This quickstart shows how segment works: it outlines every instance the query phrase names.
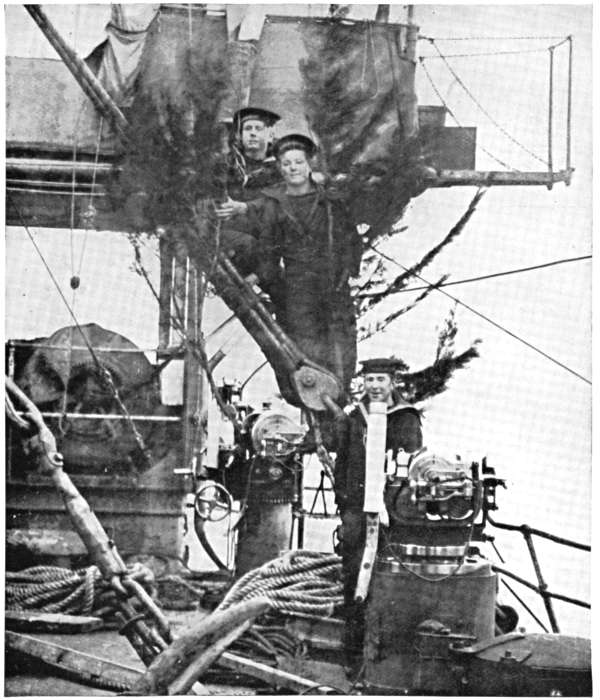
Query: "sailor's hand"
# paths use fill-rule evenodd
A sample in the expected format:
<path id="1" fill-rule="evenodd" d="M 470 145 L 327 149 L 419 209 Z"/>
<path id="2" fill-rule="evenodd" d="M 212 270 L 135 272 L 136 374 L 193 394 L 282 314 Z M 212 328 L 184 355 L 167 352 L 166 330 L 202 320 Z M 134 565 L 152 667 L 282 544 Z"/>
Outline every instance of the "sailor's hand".
<path id="1" fill-rule="evenodd" d="M 228 198 L 225 202 L 215 207 L 216 216 L 220 219 L 225 220 L 237 215 L 243 215 L 247 213 L 247 205 L 243 202 L 236 201 Z"/>

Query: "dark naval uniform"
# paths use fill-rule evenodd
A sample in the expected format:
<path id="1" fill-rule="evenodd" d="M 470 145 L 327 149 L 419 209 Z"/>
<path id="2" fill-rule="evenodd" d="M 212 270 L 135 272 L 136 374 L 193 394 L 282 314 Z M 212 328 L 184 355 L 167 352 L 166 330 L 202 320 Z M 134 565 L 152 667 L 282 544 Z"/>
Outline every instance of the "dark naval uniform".
<path id="1" fill-rule="evenodd" d="M 349 664 L 361 658 L 364 633 L 364 605 L 355 603 L 354 594 L 365 542 L 366 524 L 363 510 L 364 500 L 367 421 L 369 399 L 366 395 L 349 414 L 337 419 L 336 430 L 337 454 L 334 473 L 335 479 L 334 491 L 342 522 L 341 546 L 346 624 L 344 642 Z M 393 393 L 394 405 L 388 408 L 387 417 L 386 452 L 391 450 L 394 461 L 399 450 L 411 453 L 420 449 L 423 444 L 420 415 L 417 409 L 400 402 L 399 397 Z"/>
<path id="2" fill-rule="evenodd" d="M 356 328 L 355 311 L 347 280 L 358 273 L 361 255 L 361 242 L 354 225 L 349 219 L 346 207 L 340 197 L 320 186 L 305 195 L 293 196 L 286 194 L 285 185 L 264 189 L 261 198 L 248 204 L 248 215 L 260 232 L 259 243 L 260 259 L 259 276 L 261 284 L 271 297 L 278 322 L 283 329 L 309 358 L 333 372 L 342 382 L 347 392 L 356 367 Z M 294 401 L 294 394 L 286 391 L 284 377 L 279 383 L 284 399 Z"/>
<path id="3" fill-rule="evenodd" d="M 259 231 L 255 225 L 244 215 L 232 216 L 223 227 L 221 233 L 221 248 L 228 254 L 233 253 L 232 260 L 243 276 L 257 271 L 259 264 L 258 239 Z M 245 162 L 245 178 L 235 168 L 231 167 L 228 174 L 228 194 L 234 200 L 247 203 L 257 198 L 263 189 L 274 185 L 282 180 L 275 159 L 271 156 L 262 161 L 255 161 L 247 158 Z"/>

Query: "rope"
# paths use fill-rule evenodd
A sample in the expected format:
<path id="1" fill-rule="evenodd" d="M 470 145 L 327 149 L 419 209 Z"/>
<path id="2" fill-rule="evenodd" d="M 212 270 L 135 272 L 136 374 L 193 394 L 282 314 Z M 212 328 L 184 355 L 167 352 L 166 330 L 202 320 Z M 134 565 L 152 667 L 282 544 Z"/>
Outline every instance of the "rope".
<path id="1" fill-rule="evenodd" d="M 331 616 L 335 608 L 343 603 L 343 590 L 341 580 L 341 558 L 336 555 L 302 550 L 298 550 L 286 554 L 265 564 L 259 568 L 246 573 L 234 584 L 217 609 L 222 611 L 241 601 L 260 596 L 268 598 L 274 609 L 284 613 L 295 613 L 299 612 L 318 615 Z"/>
<path id="2" fill-rule="evenodd" d="M 32 611 L 84 615 L 96 614 L 108 617 L 113 611 L 113 605 L 106 605 L 114 592 L 109 583 L 104 580 L 98 567 L 94 566 L 73 570 L 60 567 L 44 566 L 36 566 L 17 572 L 5 572 L 6 609 L 11 610 Z M 140 564 L 136 564 L 128 570 L 130 577 L 149 587 L 153 580 L 153 576 L 150 570 Z"/>
<path id="3" fill-rule="evenodd" d="M 92 612 L 95 597 L 98 592 L 98 585 L 103 578 L 97 566 L 90 567 L 73 571 L 56 567 L 36 567 L 19 572 L 6 572 L 6 609 L 19 610 L 34 610 L 51 613 L 61 612 L 75 614 L 88 615 Z"/>

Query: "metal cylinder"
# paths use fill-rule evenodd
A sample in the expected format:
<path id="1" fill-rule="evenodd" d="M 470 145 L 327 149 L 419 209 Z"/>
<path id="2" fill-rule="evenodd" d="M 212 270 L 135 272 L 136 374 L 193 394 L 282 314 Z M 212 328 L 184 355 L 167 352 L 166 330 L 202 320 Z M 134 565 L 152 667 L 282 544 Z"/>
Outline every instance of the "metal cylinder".
<path id="1" fill-rule="evenodd" d="M 240 525 L 237 548 L 236 561 L 236 575 L 240 576 L 279 556 L 282 551 L 289 549 L 292 526 L 292 507 L 290 503 L 276 504 L 249 502 L 243 521 Z"/>
<path id="2" fill-rule="evenodd" d="M 428 691 L 428 683 L 436 693 L 445 684 L 437 664 L 435 676 L 430 679 L 422 671 L 428 666 L 418 651 L 419 631 L 424 623 L 435 623 L 444 630 L 440 645 L 444 648 L 443 634 L 448 633 L 446 648 L 459 635 L 466 635 L 480 641 L 493 638 L 496 589 L 496 577 L 487 561 L 480 558 L 468 558 L 462 563 L 458 562 L 435 577 L 430 569 L 427 575 L 423 571 L 407 570 L 399 561 L 379 557 L 373 575 L 367 607 L 365 645 L 365 682 L 370 689 L 380 692 Z M 447 684 L 453 683 L 449 662 Z"/>

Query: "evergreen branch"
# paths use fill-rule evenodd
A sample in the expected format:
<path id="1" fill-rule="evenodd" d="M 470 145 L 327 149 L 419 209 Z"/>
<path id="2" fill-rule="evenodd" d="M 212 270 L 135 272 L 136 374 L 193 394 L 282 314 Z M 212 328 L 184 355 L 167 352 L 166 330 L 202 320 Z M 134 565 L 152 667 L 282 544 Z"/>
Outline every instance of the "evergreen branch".
<path id="1" fill-rule="evenodd" d="M 377 333 L 384 331 L 390 323 L 414 308 L 418 303 L 424 299 L 435 289 L 445 281 L 446 277 L 442 277 L 439 281 L 429 287 L 423 292 L 410 304 L 400 309 L 393 312 L 384 318 L 383 321 L 377 322 L 374 326 L 370 326 L 367 328 L 362 327 L 358 330 L 364 331 L 358 338 L 359 343 L 371 337 Z"/>
<path id="2" fill-rule="evenodd" d="M 462 369 L 472 360 L 480 356 L 477 346 L 482 342 L 478 339 L 465 351 L 458 355 L 447 355 L 435 361 L 433 365 L 416 372 L 400 374 L 403 385 L 402 394 L 405 399 L 411 403 L 420 402 L 442 392 L 447 389 L 447 383 L 457 369 Z"/>
<path id="3" fill-rule="evenodd" d="M 487 188 L 479 188 L 465 211 L 459 220 L 452 228 L 443 240 L 426 253 L 426 255 L 416 264 L 403 272 L 390 283 L 387 288 L 379 292 L 366 292 L 357 296 L 360 298 L 369 298 L 366 309 L 370 309 L 390 294 L 396 292 L 405 287 L 410 279 L 421 272 L 435 257 L 461 233 L 475 211 L 478 203 L 485 192 Z"/>

